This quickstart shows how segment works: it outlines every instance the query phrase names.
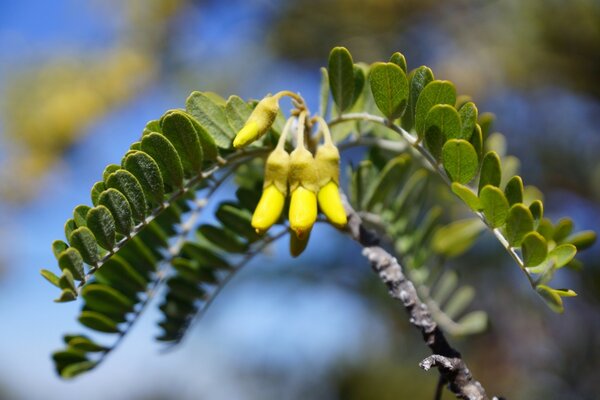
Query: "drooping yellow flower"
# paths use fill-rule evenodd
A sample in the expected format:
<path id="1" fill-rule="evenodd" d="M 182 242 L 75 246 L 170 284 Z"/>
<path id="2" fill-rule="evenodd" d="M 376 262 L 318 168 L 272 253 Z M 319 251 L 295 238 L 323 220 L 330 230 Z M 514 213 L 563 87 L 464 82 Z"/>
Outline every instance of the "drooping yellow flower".
<path id="1" fill-rule="evenodd" d="M 318 117 L 319 124 L 324 134 L 324 144 L 318 147 L 315 158 L 316 162 L 316 167 L 319 173 L 318 205 L 320 209 L 330 222 L 334 225 L 341 228 L 345 226 L 347 222 L 347 217 L 341 199 L 339 191 L 339 172 L 340 156 L 337 147 L 333 144 L 329 130 L 325 122 L 322 118 Z"/>
<path id="2" fill-rule="evenodd" d="M 292 122 L 291 118 L 286 124 L 279 139 L 278 145 L 268 157 L 265 166 L 265 172 L 263 188 L 263 192 L 252 218 L 251 224 L 259 234 L 266 232 L 272 225 L 276 223 L 282 213 L 285 201 L 288 191 L 288 176 L 290 165 L 290 157 L 284 147 L 287 134 Z"/>
<path id="3" fill-rule="evenodd" d="M 274 122 L 279 111 L 279 100 L 280 96 L 276 95 L 274 96 L 268 96 L 264 98 L 257 104 L 242 129 L 237 134 L 233 141 L 233 145 L 236 149 L 247 145 L 260 138 L 270 129 Z"/>
<path id="4" fill-rule="evenodd" d="M 302 239 L 309 233 L 317 218 L 317 207 L 318 175 L 313 154 L 304 147 L 305 112 L 302 112 L 298 120 L 297 146 L 290 156 L 290 163 L 289 182 L 291 194 L 291 199 L 289 213 L 290 228 L 295 232 L 298 238 Z"/>

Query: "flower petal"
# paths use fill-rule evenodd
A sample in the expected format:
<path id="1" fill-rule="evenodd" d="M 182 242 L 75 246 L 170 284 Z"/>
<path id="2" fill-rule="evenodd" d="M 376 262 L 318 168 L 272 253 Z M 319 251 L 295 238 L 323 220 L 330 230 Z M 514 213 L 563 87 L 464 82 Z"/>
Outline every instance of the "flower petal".
<path id="1" fill-rule="evenodd" d="M 272 225 L 276 223 L 280 216 L 283 209 L 285 198 L 284 194 L 278 190 L 276 186 L 272 185 L 264 189 L 261 197 L 252 217 L 251 223 L 258 233 L 265 233 Z"/>
<path id="2" fill-rule="evenodd" d="M 342 227 L 346 225 L 347 221 L 347 217 L 341 199 L 338 187 L 333 181 L 331 181 L 321 188 L 318 193 L 318 203 L 321 210 L 332 224 L 338 227 Z"/>
<path id="3" fill-rule="evenodd" d="M 298 238 L 302 239 L 309 233 L 317 218 L 317 197 L 315 193 L 307 189 L 302 186 L 298 186 L 295 190 L 292 191 L 289 212 L 290 229 L 294 230 Z"/>

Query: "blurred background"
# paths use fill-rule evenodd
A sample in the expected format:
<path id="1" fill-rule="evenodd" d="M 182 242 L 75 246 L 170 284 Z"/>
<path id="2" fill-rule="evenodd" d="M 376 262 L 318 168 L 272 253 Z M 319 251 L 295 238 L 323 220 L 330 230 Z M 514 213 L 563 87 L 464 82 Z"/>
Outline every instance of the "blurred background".
<path id="1" fill-rule="evenodd" d="M 521 176 L 545 192 L 547 216 L 572 216 L 578 229 L 600 230 L 600 78 L 600 0 L 445 0 L 230 0 L 92 0 L 0 1 L 0 369 L 0 399 L 242 399 L 432 399 L 438 373 L 421 371 L 416 364 L 429 354 L 418 333 L 406 321 L 405 312 L 390 300 L 354 244 L 319 226 L 304 256 L 292 261 L 284 244 L 248 266 L 226 289 L 180 347 L 162 355 L 156 342 L 158 313 L 150 309 L 119 349 L 98 369 L 71 382 L 63 382 L 55 375 L 49 353 L 60 346 L 62 332 L 79 331 L 75 318 L 78 304 L 57 305 L 51 301 L 57 293 L 39 275 L 39 268 L 55 269 L 50 243 L 63 235 L 63 224 L 76 204 L 88 203 L 89 190 L 107 164 L 119 160 L 147 122 L 170 108 L 180 107 L 191 90 L 202 90 L 253 98 L 284 89 L 301 92 L 316 109 L 320 71 L 332 46 L 347 45 L 357 62 L 385 60 L 396 50 L 405 53 L 410 69 L 425 64 L 432 67 L 437 78 L 454 80 L 460 93 L 472 95 L 480 110 L 497 113 L 496 128 L 508 137 L 508 152 L 521 158 Z M 509 257 L 489 234 L 469 253 L 453 263 L 462 281 L 477 287 L 476 307 L 489 312 L 490 326 L 485 333 L 466 338 L 450 338 L 489 393 L 516 399 L 596 399 L 600 390 L 600 245 L 581 254 L 586 267 L 580 272 L 567 271 L 558 278 L 580 295 L 567 301 L 565 315 L 554 315 L 536 296 Z"/>

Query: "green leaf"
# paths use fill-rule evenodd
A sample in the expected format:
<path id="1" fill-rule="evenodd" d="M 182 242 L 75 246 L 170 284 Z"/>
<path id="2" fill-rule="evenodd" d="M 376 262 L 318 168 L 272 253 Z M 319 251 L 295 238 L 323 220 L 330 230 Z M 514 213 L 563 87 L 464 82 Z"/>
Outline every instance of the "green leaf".
<path id="1" fill-rule="evenodd" d="M 223 225 L 252 242 L 258 240 L 260 237 L 255 231 L 251 224 L 252 215 L 248 210 L 242 209 L 231 204 L 221 203 L 215 214 L 217 218 Z"/>
<path id="2" fill-rule="evenodd" d="M 58 260 L 59 267 L 63 270 L 68 270 L 76 280 L 83 280 L 85 276 L 83 264 L 83 259 L 80 253 L 75 248 L 71 247 L 72 248 L 68 248 L 59 255 Z"/>
<path id="3" fill-rule="evenodd" d="M 408 81 L 406 75 L 398 65 L 391 63 L 374 63 L 370 70 L 369 79 L 371 89 L 375 103 L 380 111 L 390 120 L 396 119 L 402 116 L 406 107 L 408 99 Z"/>
<path id="4" fill-rule="evenodd" d="M 448 298 L 452 293 L 458 285 L 458 277 L 455 271 L 447 270 L 443 272 L 442 271 L 442 275 L 438 280 L 433 288 L 432 299 L 439 305 L 445 303 Z"/>
<path id="5" fill-rule="evenodd" d="M 548 246 L 545 238 L 537 232 L 530 232 L 524 236 L 521 243 L 524 265 L 527 267 L 533 267 L 539 265 L 546 259 L 548 251 Z"/>
<path id="6" fill-rule="evenodd" d="M 437 230 L 432 239 L 432 247 L 435 252 L 450 258 L 458 256 L 468 250 L 473 244 L 479 235 L 485 228 L 484 224 L 477 218 L 471 218 L 455 221 Z"/>
<path id="7" fill-rule="evenodd" d="M 175 276 L 170 278 L 167 282 L 167 287 L 169 288 L 169 292 L 172 296 L 185 301 L 192 303 L 196 301 L 205 297 L 206 292 L 200 287 L 195 283 L 187 280 L 180 276 Z"/>
<path id="8" fill-rule="evenodd" d="M 530 204 L 529 208 L 531 212 L 534 219 L 534 225 L 535 229 L 538 229 L 540 221 L 542 220 L 543 216 L 543 205 L 541 201 L 540 200 L 536 200 Z"/>
<path id="9" fill-rule="evenodd" d="M 386 202 L 389 202 L 389 195 L 395 193 L 399 188 L 398 183 L 403 181 L 404 178 L 410 167 L 410 157 L 405 154 L 392 158 L 377 176 L 376 180 L 369 187 L 367 193 L 365 193 L 363 201 L 367 210 L 371 210 L 378 204 Z"/>
<path id="10" fill-rule="evenodd" d="M 522 179 L 518 176 L 513 176 L 507 183 L 504 191 L 505 195 L 511 206 L 515 204 L 523 202 L 523 184 Z"/>
<path id="11" fill-rule="evenodd" d="M 200 264 L 209 266 L 213 268 L 222 269 L 229 269 L 230 265 L 227 260 L 218 255 L 214 250 L 208 246 L 193 242 L 186 242 L 182 248 L 181 253 L 186 257 L 200 263 Z"/>
<path id="12" fill-rule="evenodd" d="M 174 111 L 165 116 L 162 121 L 163 134 L 173 145 L 179 155 L 184 171 L 190 176 L 194 176 L 200 173 L 202 169 L 203 155 L 199 138 L 191 122 L 183 112 Z"/>
<path id="13" fill-rule="evenodd" d="M 78 321 L 83 325 L 93 330 L 106 333 L 117 333 L 121 331 L 118 328 L 117 323 L 106 316 L 98 312 L 85 310 L 81 312 L 80 316 L 78 317 Z"/>
<path id="14" fill-rule="evenodd" d="M 134 221 L 133 223 L 131 208 L 127 200 L 123 194 L 115 189 L 109 188 L 100 195 L 99 200 L 99 204 L 106 207 L 113 216 L 115 225 L 116 231 L 128 237 L 132 231 L 134 226 Z"/>
<path id="15" fill-rule="evenodd" d="M 228 98 L 225 108 L 225 111 L 228 122 L 234 132 L 238 132 L 242 129 L 249 117 L 252 112 L 252 107 L 242 99 L 237 96 L 233 95 Z"/>
<path id="16" fill-rule="evenodd" d="M 162 129 L 161 125 L 160 120 L 152 120 L 148 122 L 147 123 L 142 133 L 142 137 L 150 133 L 154 132 L 158 133 L 162 133 Z"/>
<path id="17" fill-rule="evenodd" d="M 75 377 L 81 374 L 89 371 L 93 369 L 98 363 L 94 361 L 81 361 L 83 362 L 73 363 L 68 365 L 64 367 L 60 373 L 61 376 L 66 379 L 70 379 Z"/>
<path id="18" fill-rule="evenodd" d="M 110 164 L 104 169 L 103 174 L 103 182 L 104 180 L 105 182 L 109 175 L 115 172 L 121 168 L 119 165 L 115 164 Z"/>
<path id="19" fill-rule="evenodd" d="M 142 186 L 136 177 L 129 171 L 122 169 L 110 175 L 107 180 L 106 185 L 107 188 L 114 188 L 123 194 L 127 200 L 131 208 L 133 219 L 137 222 L 141 222 L 145 219 L 147 208 L 146 200 Z"/>
<path id="20" fill-rule="evenodd" d="M 460 119 L 461 125 L 461 129 L 460 133 L 456 138 L 465 140 L 469 141 L 471 138 L 475 129 L 477 122 L 478 112 L 477 108 L 473 102 L 467 102 L 459 108 L 458 112 Z"/>
<path id="21" fill-rule="evenodd" d="M 475 125 L 475 128 L 471 137 L 470 142 L 474 148 L 477 154 L 478 160 L 481 160 L 483 155 L 483 141 L 481 129 L 479 125 Z"/>
<path id="22" fill-rule="evenodd" d="M 394 52 L 390 58 L 389 62 L 398 65 L 406 75 L 407 72 L 407 65 L 406 60 L 403 54 L 399 52 Z"/>
<path id="23" fill-rule="evenodd" d="M 219 155 L 217 145 L 214 138 L 209 133 L 206 128 L 201 125 L 195 118 L 190 115 L 186 113 L 185 115 L 189 120 L 194 128 L 195 131 L 198 136 L 202 148 L 203 158 L 206 161 L 213 161 L 217 159 Z"/>
<path id="24" fill-rule="evenodd" d="M 482 206 L 480 201 L 476 194 L 468 187 L 457 182 L 453 182 L 451 186 L 452 191 L 472 210 L 474 211 L 478 211 L 482 209 Z"/>
<path id="25" fill-rule="evenodd" d="M 73 276 L 69 270 L 65 269 L 66 270 L 63 270 L 61 275 L 59 279 L 59 286 L 61 289 L 65 289 L 74 292 L 72 293 L 76 293 L 77 289 Z"/>
<path id="26" fill-rule="evenodd" d="M 55 240 L 52 244 L 52 250 L 54 255 L 58 260 L 59 255 L 69 247 L 68 244 L 61 240 Z"/>
<path id="27" fill-rule="evenodd" d="M 482 135 L 484 139 L 488 137 L 492 131 L 493 125 L 495 121 L 496 116 L 492 113 L 486 112 L 484 113 L 480 114 L 478 123 L 481 127 Z"/>
<path id="28" fill-rule="evenodd" d="M 69 237 L 69 242 L 71 246 L 78 250 L 85 262 L 90 265 L 95 265 L 99 261 L 100 257 L 97 244 L 94 236 L 90 230 L 86 227 L 81 227 L 74 230 Z"/>
<path id="29" fill-rule="evenodd" d="M 434 80 L 434 75 L 430 68 L 422 66 L 412 71 L 411 71 L 408 77 L 409 83 L 409 94 L 407 111 L 403 117 L 402 124 L 407 130 L 411 130 L 414 126 L 415 122 L 415 114 L 417 101 L 424 87 Z"/>
<path id="30" fill-rule="evenodd" d="M 71 348 L 64 349 L 66 350 L 57 351 L 52 354 L 52 357 L 58 370 L 60 374 L 67 366 L 86 361 L 87 359 L 84 352 Z"/>
<path id="31" fill-rule="evenodd" d="M 147 271 L 137 271 L 132 265 L 119 255 L 112 255 L 94 275 L 97 281 L 108 285 L 131 297 L 137 293 L 146 289 L 148 282 L 143 275 Z"/>
<path id="32" fill-rule="evenodd" d="M 86 205 L 79 205 L 74 209 L 73 214 L 73 220 L 74 220 L 77 227 L 86 226 L 86 219 L 87 213 L 90 209 L 90 207 Z"/>
<path id="33" fill-rule="evenodd" d="M 510 209 L 506 221 L 506 237 L 510 245 L 514 247 L 519 247 L 524 236 L 528 233 L 534 230 L 533 223 L 533 217 L 529 209 L 522 204 L 514 204 Z"/>
<path id="34" fill-rule="evenodd" d="M 554 227 L 551 221 L 547 218 L 542 218 L 539 223 L 537 230 L 547 241 L 549 241 L 553 240 L 554 228 Z"/>
<path id="35" fill-rule="evenodd" d="M 218 282 L 213 268 L 182 258 L 174 258 L 171 263 L 173 267 L 178 273 L 181 276 L 190 281 L 198 283 L 216 284 Z"/>
<path id="36" fill-rule="evenodd" d="M 103 346 L 96 343 L 89 338 L 85 336 L 81 335 L 76 335 L 72 336 L 65 336 L 65 341 L 67 345 L 71 348 L 85 352 L 102 352 L 107 350 L 107 348 Z"/>
<path id="37" fill-rule="evenodd" d="M 197 231 L 199 236 L 218 247 L 228 252 L 235 253 L 242 253 L 246 251 L 248 247 L 248 244 L 242 240 L 229 230 L 212 225 L 205 224 L 200 226 Z"/>
<path id="38" fill-rule="evenodd" d="M 125 158 L 124 167 L 136 177 L 144 192 L 147 199 L 153 199 L 156 204 L 162 204 L 164 197 L 164 186 L 162 176 L 158 165 L 150 156 L 143 152 L 139 151 L 131 154 Z"/>
<path id="39" fill-rule="evenodd" d="M 497 153 L 493 151 L 489 151 L 491 152 L 486 153 L 483 159 L 480 175 L 479 188 L 479 193 L 487 185 L 499 187 L 501 182 L 501 172 L 500 159 Z"/>
<path id="40" fill-rule="evenodd" d="M 184 177 L 182 164 L 174 146 L 163 136 L 157 133 L 152 133 L 142 138 L 142 150 L 154 159 L 160 170 L 165 184 L 165 190 L 168 190 L 166 185 L 178 188 L 182 186 Z"/>
<path id="41" fill-rule="evenodd" d="M 472 301 L 475 296 L 475 290 L 470 286 L 463 286 L 455 292 L 448 302 L 444 307 L 444 312 L 449 318 L 453 319 L 462 313 L 468 306 Z"/>
<path id="42" fill-rule="evenodd" d="M 435 80 L 427 84 L 421 92 L 417 100 L 415 110 L 415 128 L 420 138 L 424 136 L 426 118 L 428 113 L 432 107 L 438 104 L 445 104 L 454 105 L 456 101 L 456 90 L 453 84 L 448 81 Z"/>
<path id="43" fill-rule="evenodd" d="M 224 107 L 216 103 L 204 93 L 195 91 L 190 95 L 186 101 L 186 111 L 197 120 L 202 127 L 206 130 L 215 141 L 217 146 L 223 148 L 230 148 L 232 144 L 232 140 L 236 133 L 230 128 L 225 112 Z M 205 156 L 208 157 L 205 150 Z"/>
<path id="44" fill-rule="evenodd" d="M 426 135 L 431 130 L 436 130 L 441 133 L 445 139 L 461 139 L 460 135 L 461 131 L 461 124 L 459 115 L 452 105 L 444 104 L 437 104 L 430 109 L 426 116 L 424 129 Z"/>
<path id="45" fill-rule="evenodd" d="M 103 192 L 106 188 L 104 182 L 105 181 L 99 181 L 94 184 L 91 190 L 90 196 L 91 198 L 92 203 L 95 207 L 97 204 L 97 200 L 101 192 Z"/>
<path id="46" fill-rule="evenodd" d="M 480 191 L 480 200 L 483 207 L 483 212 L 488 222 L 494 229 L 504 225 L 509 211 L 509 204 L 503 193 L 498 187 L 487 185 Z"/>
<path id="47" fill-rule="evenodd" d="M 361 67 L 357 65 L 353 65 L 354 83 L 354 91 L 351 106 L 355 104 L 361 95 L 362 95 L 365 82 L 365 73 Z"/>
<path id="48" fill-rule="evenodd" d="M 578 294 L 574 291 L 570 289 L 553 289 L 555 293 L 559 295 L 561 297 L 576 297 L 577 295 Z"/>
<path id="49" fill-rule="evenodd" d="M 57 287 L 60 287 L 59 282 L 59 278 L 57 275 L 50 271 L 45 269 L 41 269 L 43 270 L 40 270 L 40 274 L 49 282 L 53 285 Z"/>
<path id="50" fill-rule="evenodd" d="M 351 106 L 354 94 L 355 85 L 354 74 L 354 67 L 352 58 L 350 53 L 345 47 L 336 47 L 330 52 L 328 64 L 328 70 L 330 89 L 335 103 L 338 107 L 340 113 L 344 111 Z"/>
<path id="51" fill-rule="evenodd" d="M 115 245 L 116 233 L 115 221 L 109 209 L 102 205 L 90 209 L 88 213 L 87 218 L 87 225 L 94 235 L 98 243 L 105 249 L 111 251 Z"/>
<path id="52" fill-rule="evenodd" d="M 438 163 L 441 161 L 442 155 L 442 149 L 446 139 L 444 135 L 440 130 L 434 127 L 425 132 L 425 138 L 424 142 L 429 152 Z"/>
<path id="53" fill-rule="evenodd" d="M 320 88 L 319 105 L 319 114 L 324 118 L 328 117 L 327 116 L 329 101 L 329 79 L 327 69 L 323 67 L 320 68 L 321 78 Z"/>
<path id="54" fill-rule="evenodd" d="M 71 289 L 66 288 L 68 289 L 62 289 L 61 293 L 58 298 L 53 301 L 57 303 L 62 303 L 74 301 L 78 298 L 76 292 Z"/>
<path id="55" fill-rule="evenodd" d="M 482 332 L 487 328 L 488 321 L 487 314 L 483 311 L 474 311 L 465 315 L 460 319 L 456 322 L 458 326 L 452 333 L 456 335 L 470 335 Z"/>
<path id="56" fill-rule="evenodd" d="M 571 244 L 562 244 L 552 249 L 548 254 L 548 258 L 554 261 L 554 268 L 561 268 L 569 263 L 575 256 L 577 252 L 577 248 Z"/>
<path id="57" fill-rule="evenodd" d="M 536 291 L 553 311 L 559 313 L 564 313 L 564 308 L 563 303 L 561 298 L 555 290 L 545 285 L 539 285 L 536 286 Z"/>
<path id="58" fill-rule="evenodd" d="M 596 239 L 596 232 L 589 230 L 585 231 L 579 232 L 567 238 L 566 242 L 573 244 L 579 251 L 591 247 L 595 243 Z"/>
<path id="59" fill-rule="evenodd" d="M 553 240 L 558 243 L 559 243 L 566 239 L 571 233 L 573 231 L 574 225 L 572 220 L 567 218 L 562 218 L 556 223 L 553 236 Z"/>
<path id="60" fill-rule="evenodd" d="M 467 141 L 459 139 L 451 139 L 446 142 L 442 149 L 442 159 L 445 169 L 452 181 L 465 184 L 472 180 L 476 173 L 478 168 L 478 161 L 476 152 L 472 145 Z"/>
<path id="61" fill-rule="evenodd" d="M 68 220 L 67 220 L 64 227 L 65 235 L 66 238 L 68 239 L 73 231 L 78 228 L 74 220 L 72 218 Z"/>
<path id="62" fill-rule="evenodd" d="M 107 285 L 94 283 L 84 286 L 81 292 L 81 295 L 86 302 L 86 306 L 95 311 L 108 314 L 125 314 L 133 310 L 134 302 L 121 293 Z"/>

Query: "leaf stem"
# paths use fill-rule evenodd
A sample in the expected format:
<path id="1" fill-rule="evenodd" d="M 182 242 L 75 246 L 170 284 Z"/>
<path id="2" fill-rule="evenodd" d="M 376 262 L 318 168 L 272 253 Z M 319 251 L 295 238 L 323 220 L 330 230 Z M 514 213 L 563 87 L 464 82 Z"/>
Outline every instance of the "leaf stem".
<path id="1" fill-rule="evenodd" d="M 443 168 L 427 150 L 420 141 L 407 131 L 386 118 L 368 113 L 350 113 L 341 115 L 329 122 L 330 126 L 347 121 L 357 120 L 374 122 L 385 126 L 399 134 L 404 140 L 424 158 L 430 168 L 438 174 L 447 186 L 451 187 L 452 182 L 445 170 Z M 486 225 L 505 249 L 515 261 L 530 283 L 531 287 L 535 289 L 536 285 L 534 281 L 526 269 L 522 260 L 516 252 L 510 245 L 499 229 L 491 227 L 482 212 L 474 212 Z M 357 143 L 364 139 L 358 138 Z M 371 144 L 377 145 L 376 141 Z"/>

